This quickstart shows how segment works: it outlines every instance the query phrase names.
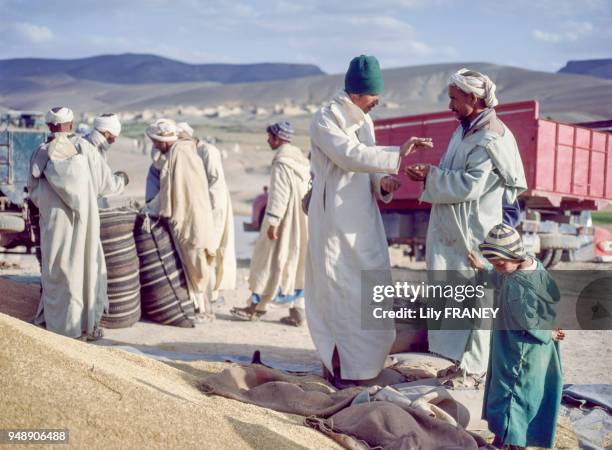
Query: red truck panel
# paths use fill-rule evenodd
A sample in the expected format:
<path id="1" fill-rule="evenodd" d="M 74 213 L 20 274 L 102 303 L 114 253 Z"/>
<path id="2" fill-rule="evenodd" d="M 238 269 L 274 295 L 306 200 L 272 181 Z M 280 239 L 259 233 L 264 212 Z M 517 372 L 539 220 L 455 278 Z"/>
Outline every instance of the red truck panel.
<path id="1" fill-rule="evenodd" d="M 522 195 L 531 206 L 562 206 L 567 208 L 596 209 L 612 199 L 612 140 L 609 133 L 595 131 L 577 126 L 538 119 L 539 107 L 537 101 L 528 101 L 499 105 L 496 109 L 498 115 L 513 133 L 517 141 L 523 162 L 529 191 Z M 449 141 L 458 124 L 452 113 L 448 111 L 375 121 L 377 141 L 380 145 L 399 145 L 411 136 L 432 137 L 435 147 L 430 151 L 420 151 L 404 159 L 402 166 L 418 162 L 437 165 L 446 149 Z M 389 205 L 380 205 L 385 210 L 419 209 L 429 208 L 429 204 L 418 204 L 418 198 L 422 189 L 421 183 L 411 181 L 402 174 L 403 186 Z"/>
<path id="2" fill-rule="evenodd" d="M 605 191 L 605 198 L 612 198 L 612 135 L 607 132 L 606 140 L 607 138 L 607 153 L 606 155 L 607 159 L 605 185 L 606 186 Z"/>

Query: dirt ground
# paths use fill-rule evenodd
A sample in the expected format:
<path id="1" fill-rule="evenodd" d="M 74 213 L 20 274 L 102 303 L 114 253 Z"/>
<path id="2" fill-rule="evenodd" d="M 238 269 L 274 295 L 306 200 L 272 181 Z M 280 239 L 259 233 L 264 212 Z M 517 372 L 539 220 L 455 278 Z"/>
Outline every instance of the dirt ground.
<path id="1" fill-rule="evenodd" d="M 212 323 L 198 323 L 195 329 L 183 329 L 142 321 L 127 329 L 107 330 L 102 345 L 123 345 L 138 346 L 149 351 L 161 350 L 190 354 L 235 356 L 248 359 L 255 350 L 261 350 L 263 358 L 310 368 L 318 366 L 316 354 L 307 327 L 296 328 L 283 325 L 278 320 L 288 312 L 283 308 L 272 309 L 258 322 L 235 321 L 228 312 L 232 307 L 245 305 L 250 295 L 247 285 L 248 266 L 257 233 L 244 233 L 241 222 L 250 221 L 251 202 L 268 181 L 270 171 L 269 167 L 273 154 L 266 144 L 265 123 L 254 123 L 217 125 L 193 123 L 197 136 L 213 136 L 224 157 L 223 161 L 226 178 L 231 194 L 235 218 L 236 248 L 239 265 L 236 290 L 222 293 L 223 301 L 215 306 L 217 319 Z M 562 344 L 562 354 L 566 383 L 612 382 L 612 349 L 610 345 L 611 331 L 580 331 L 568 330 L 566 340 Z M 141 201 L 144 196 L 146 175 L 150 162 L 148 153 L 136 150 L 131 141 L 121 139 L 109 152 L 109 163 L 114 170 L 126 170 L 131 180 L 124 195 L 114 200 L 117 205 Z M 6 261 L 0 269 L 0 275 L 16 274 L 21 281 L 27 281 L 39 275 L 36 261 L 32 256 L 0 255 L 0 261 Z M 400 249 L 390 248 L 391 260 L 394 267 L 422 269 L 425 264 L 412 262 Z M 295 144 L 308 150 L 307 123 L 297 122 Z M 612 269 L 612 264 L 562 264 L 558 268 L 606 270 Z M 16 299 L 22 296 L 17 292 L 0 300 L 0 310 L 14 311 Z M 31 303 L 35 302 L 36 289 L 30 291 L 28 311 L 33 310 Z M 14 263 L 19 268 L 10 268 Z"/>
<path id="2" fill-rule="evenodd" d="M 279 367 L 296 370 L 318 370 L 319 365 L 315 349 L 306 326 L 298 328 L 282 325 L 278 320 L 287 314 L 287 309 L 279 307 L 273 308 L 258 322 L 237 321 L 228 313 L 232 307 L 245 305 L 250 294 L 247 286 L 248 262 L 243 260 L 239 265 L 237 290 L 222 292 L 223 301 L 215 306 L 216 321 L 198 324 L 192 330 L 161 325 L 147 321 L 140 321 L 130 328 L 105 330 L 105 338 L 97 344 L 108 346 L 128 346 L 135 347 L 146 353 L 161 354 L 172 352 L 178 357 L 193 360 L 199 359 L 249 361 L 255 350 L 260 350 L 264 360 Z M 565 383 L 612 383 L 612 331 L 567 330 L 567 338 L 560 344 Z M 0 273 L 12 279 L 0 278 L 0 290 L 3 294 L 0 303 L 0 313 L 5 313 L 28 321 L 35 312 L 38 299 L 38 285 L 23 282 L 35 281 L 37 276 L 35 259 L 31 256 L 25 257 L 21 256 L 8 259 L 21 265 L 21 269 L 4 269 Z M 412 264 L 416 269 L 423 264 L 409 263 L 399 250 L 392 248 L 391 253 L 393 264 Z M 600 269 L 602 265 L 594 265 Z"/>
<path id="3" fill-rule="evenodd" d="M 209 361 L 231 361 L 248 362 L 255 351 L 260 350 L 264 362 L 283 369 L 315 371 L 321 368 L 307 326 L 296 328 L 283 325 L 278 320 L 288 313 L 285 308 L 273 308 L 258 322 L 235 321 L 229 313 L 232 307 L 245 305 L 250 295 L 247 284 L 249 260 L 257 233 L 242 232 L 242 222 L 250 220 L 250 204 L 269 179 L 269 164 L 273 156 L 265 142 L 265 133 L 257 131 L 264 125 L 254 124 L 248 133 L 244 129 L 195 127 L 198 135 L 213 135 L 220 139 L 218 145 L 224 155 L 224 167 L 234 206 L 238 264 L 237 289 L 222 293 L 222 301 L 215 305 L 216 318 L 213 322 L 199 323 L 192 329 L 164 326 L 144 320 L 127 329 L 106 329 L 105 338 L 95 345 L 102 347 L 121 348 L 130 347 L 143 353 L 172 359 L 174 366 L 190 374 L 195 373 Z M 294 432 L 300 434 L 303 430 L 298 421 L 274 414 L 261 414 L 258 410 L 233 402 L 227 403 L 214 400 L 209 407 L 222 403 L 227 410 L 223 417 L 233 428 L 224 423 L 219 425 L 224 433 L 239 433 L 241 438 L 232 437 L 239 447 L 265 447 L 264 443 L 277 442 L 282 448 L 302 448 L 315 442 L 322 448 L 331 446 L 330 442 L 313 435 L 294 437 Z M 567 330 L 567 338 L 560 344 L 565 383 L 612 383 L 612 331 Z M 0 312 L 28 322 L 32 319 L 38 303 L 40 274 L 36 260 L 32 255 L 0 254 Z M 110 163 L 114 170 L 126 170 L 132 180 L 126 192 L 115 204 L 134 204 L 142 201 L 147 169 L 150 163 L 149 156 L 126 146 L 119 145 L 110 152 Z M 87 423 L 75 424 L 101 437 L 110 425 L 94 412 L 86 412 Z M 390 248 L 392 266 L 407 269 L 424 269 L 424 263 L 414 263 L 398 248 Z M 560 264 L 561 269 L 612 270 L 612 264 Z M 71 358 L 79 359 L 85 344 L 76 344 L 70 348 Z M 296 141 L 303 149 L 309 145 L 302 129 Z M 560 436 L 568 435 L 568 442 L 575 442 L 572 433 L 566 428 L 560 427 Z M 144 425 L 142 434 L 155 435 L 154 427 Z M 69 371 L 55 369 L 54 376 L 64 378 Z M 146 382 L 166 387 L 166 381 L 152 379 Z M 126 442 L 127 434 L 117 432 L 117 442 Z M 188 388 L 182 385 L 166 389 L 173 392 Z M 23 392 L 31 392 L 31 386 L 23 384 Z M 42 423 L 48 419 L 48 415 L 35 418 Z M 575 448 L 575 445 L 559 445 L 555 448 Z M 125 389 L 136 392 L 133 385 L 124 385 Z M 185 373 L 171 375 L 187 380 Z M 253 416 L 240 416 L 240 411 L 246 411 Z M 177 443 L 185 441 L 174 432 Z M 138 378 L 136 385 L 141 390 L 143 382 Z M 101 353 L 94 353 L 96 358 L 107 358 Z M 290 428 L 280 427 L 283 421 L 288 423 Z M 107 364 L 109 372 L 114 363 L 110 360 Z M 63 345 L 58 340 L 53 351 Z M 138 364 L 149 365 L 143 358 Z M 136 375 L 140 368 L 130 368 Z M 85 383 L 79 389 L 90 389 Z M 25 362 L 14 365 L 26 367 Z M 81 379 L 75 375 L 74 383 Z M 16 384 L 19 377 L 12 377 Z M 59 394 L 52 398 L 61 399 Z"/>

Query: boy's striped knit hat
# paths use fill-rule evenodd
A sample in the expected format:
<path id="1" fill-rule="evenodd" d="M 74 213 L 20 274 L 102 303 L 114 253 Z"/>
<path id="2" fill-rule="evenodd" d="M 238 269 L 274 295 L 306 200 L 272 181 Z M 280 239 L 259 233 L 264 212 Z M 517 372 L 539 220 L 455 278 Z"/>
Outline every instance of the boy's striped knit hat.
<path id="1" fill-rule="evenodd" d="M 484 258 L 491 259 L 500 258 L 510 260 L 524 261 L 527 256 L 525 252 L 520 234 L 513 228 L 503 223 L 493 227 L 488 234 L 485 241 L 478 246 Z"/>

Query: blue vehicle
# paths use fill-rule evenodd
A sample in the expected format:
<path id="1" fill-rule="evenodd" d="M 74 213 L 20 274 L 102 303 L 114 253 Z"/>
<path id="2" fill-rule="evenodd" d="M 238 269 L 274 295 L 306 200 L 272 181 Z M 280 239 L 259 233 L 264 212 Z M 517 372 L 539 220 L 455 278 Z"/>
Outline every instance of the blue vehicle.
<path id="1" fill-rule="evenodd" d="M 35 245 L 35 232 L 33 223 L 37 225 L 37 220 L 33 220 L 33 216 L 36 214 L 27 198 L 27 183 L 31 156 L 41 143 L 45 141 L 48 133 L 34 130 L 16 130 L 8 129 L 0 132 L 0 247 L 8 249 L 18 246 L 26 246 L 30 251 Z"/>

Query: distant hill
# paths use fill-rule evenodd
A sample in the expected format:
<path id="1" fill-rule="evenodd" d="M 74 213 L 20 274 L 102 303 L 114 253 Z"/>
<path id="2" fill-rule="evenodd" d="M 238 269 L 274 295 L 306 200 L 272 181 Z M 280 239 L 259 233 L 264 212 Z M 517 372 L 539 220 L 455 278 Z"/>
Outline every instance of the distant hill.
<path id="1" fill-rule="evenodd" d="M 221 105 L 241 107 L 245 112 L 255 106 L 263 108 L 270 112 L 276 110 L 276 105 L 292 104 L 308 111 L 327 100 L 343 86 L 343 74 L 325 75 L 263 82 L 222 84 L 206 82 L 122 84 L 78 79 L 65 74 L 34 76 L 0 82 L 0 104 L 7 108 L 44 110 L 57 105 L 68 105 L 78 112 L 126 111 L 139 112 L 147 109 L 159 111 L 169 107 L 192 105 L 199 108 L 217 107 Z M 583 75 L 550 73 L 479 62 L 462 62 L 406 67 L 383 70 L 385 88 L 381 96 L 381 107 L 374 110 L 376 117 L 385 117 L 446 110 L 448 103 L 446 83 L 450 74 L 463 66 L 487 73 L 496 82 L 498 97 L 501 103 L 534 99 L 540 102 L 540 116 L 568 122 L 584 122 L 612 118 L 612 80 Z"/>
<path id="2" fill-rule="evenodd" d="M 129 54 L 103 55 L 85 58 L 67 60 L 30 58 L 0 60 L 0 81 L 21 79 L 31 77 L 68 76 L 78 80 L 84 80 L 118 84 L 172 83 L 195 82 L 212 82 L 226 84 L 291 79 L 324 74 L 318 66 L 303 64 L 266 63 L 252 64 L 190 64 L 154 55 Z"/>
<path id="3" fill-rule="evenodd" d="M 587 75 L 608 79 L 612 79 L 612 59 L 600 59 L 596 60 L 569 61 L 566 66 L 559 70 L 559 73 L 567 73 Z"/>

